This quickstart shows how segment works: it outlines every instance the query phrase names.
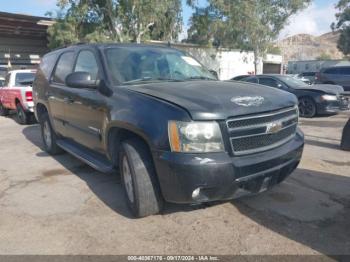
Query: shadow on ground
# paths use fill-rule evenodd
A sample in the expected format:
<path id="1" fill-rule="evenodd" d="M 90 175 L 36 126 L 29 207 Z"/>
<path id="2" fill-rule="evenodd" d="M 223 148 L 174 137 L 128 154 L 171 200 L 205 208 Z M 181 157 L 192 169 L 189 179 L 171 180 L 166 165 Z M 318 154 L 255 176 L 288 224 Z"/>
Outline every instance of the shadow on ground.
<path id="1" fill-rule="evenodd" d="M 330 255 L 337 255 L 350 254 L 350 178 L 327 173 L 303 169 L 297 169 L 286 181 L 273 189 L 260 195 L 233 201 L 232 204 L 238 208 L 240 212 L 259 224 L 277 233 L 311 248 L 323 254 Z"/>

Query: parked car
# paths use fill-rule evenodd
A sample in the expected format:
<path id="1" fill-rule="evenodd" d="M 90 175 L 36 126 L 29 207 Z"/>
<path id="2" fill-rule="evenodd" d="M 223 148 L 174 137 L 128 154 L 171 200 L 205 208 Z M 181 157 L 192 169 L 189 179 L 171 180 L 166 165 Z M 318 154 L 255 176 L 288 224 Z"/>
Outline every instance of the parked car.
<path id="1" fill-rule="evenodd" d="M 316 72 L 304 72 L 300 74 L 299 73 L 298 77 L 303 79 L 307 79 L 308 80 L 310 84 L 314 84 L 315 82 L 316 76 Z"/>
<path id="2" fill-rule="evenodd" d="M 242 195 L 261 192 L 281 182 L 297 167 L 302 154 L 304 141 L 302 133 L 298 127 L 297 97 L 286 92 L 245 83 L 217 81 L 214 76 L 197 61 L 182 51 L 164 47 L 128 44 L 76 45 L 51 52 L 43 57 L 33 86 L 36 117 L 40 123 L 44 147 L 51 154 L 58 154 L 62 148 L 101 172 L 114 172 L 119 169 L 128 204 L 134 215 L 140 217 L 158 213 L 161 209 L 163 200 L 170 202 L 196 204 L 210 201 L 231 199 Z"/>
<path id="3" fill-rule="evenodd" d="M 345 91 L 350 91 L 350 66 L 336 66 L 332 67 L 326 68 L 321 69 L 319 73 L 316 74 L 316 78 L 315 83 L 322 84 L 330 84 L 339 85 L 343 87 Z"/>
<path id="4" fill-rule="evenodd" d="M 300 116 L 310 118 L 318 114 L 332 114 L 337 113 L 341 110 L 349 110 L 349 99 L 342 95 L 343 89 L 342 87 L 334 85 L 311 85 L 306 84 L 302 81 L 287 75 L 258 75 L 244 78 L 240 81 L 252 82 L 286 91 L 295 94 L 299 101 L 299 108 Z"/>
<path id="5" fill-rule="evenodd" d="M 8 115 L 10 110 L 16 110 L 16 119 L 18 123 L 23 124 L 27 124 L 34 119 L 34 105 L 32 95 L 32 84 L 35 76 L 36 70 L 13 70 L 8 73 L 5 79 L 4 86 L 0 88 L 0 115 L 4 116 Z"/>
<path id="6" fill-rule="evenodd" d="M 237 76 L 231 79 L 232 80 L 236 81 L 240 81 L 242 79 L 251 76 L 249 75 L 240 75 L 238 76 Z"/>
<path id="7" fill-rule="evenodd" d="M 303 82 L 306 84 L 311 85 L 311 83 L 309 79 L 303 77 L 298 75 L 299 74 L 295 74 L 291 75 L 288 75 L 302 81 Z"/>

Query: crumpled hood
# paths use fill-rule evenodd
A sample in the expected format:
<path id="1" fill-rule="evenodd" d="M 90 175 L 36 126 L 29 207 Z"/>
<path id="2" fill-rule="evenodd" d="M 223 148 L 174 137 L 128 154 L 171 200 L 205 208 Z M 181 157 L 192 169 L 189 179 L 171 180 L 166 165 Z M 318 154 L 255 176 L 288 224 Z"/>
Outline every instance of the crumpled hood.
<path id="1" fill-rule="evenodd" d="M 320 91 L 329 94 L 333 94 L 338 95 L 344 92 L 344 91 L 343 87 L 338 85 L 324 84 L 315 84 L 308 87 L 301 87 L 296 89 L 300 89 L 310 91 Z"/>
<path id="2" fill-rule="evenodd" d="M 176 105 L 186 110 L 191 116 L 193 120 L 213 120 L 226 119 L 230 117 L 257 113 L 271 111 L 296 105 L 297 101 L 296 97 L 292 94 L 272 88 L 250 83 L 239 82 L 203 81 L 188 81 L 184 82 L 170 82 L 152 83 L 128 86 L 122 87 L 133 91 L 161 99 Z"/>

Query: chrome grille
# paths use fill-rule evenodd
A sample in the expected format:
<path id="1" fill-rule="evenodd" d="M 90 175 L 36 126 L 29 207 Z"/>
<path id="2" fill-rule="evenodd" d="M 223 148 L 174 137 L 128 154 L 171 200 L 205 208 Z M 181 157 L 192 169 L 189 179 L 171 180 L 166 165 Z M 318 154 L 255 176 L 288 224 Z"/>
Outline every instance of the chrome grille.
<path id="1" fill-rule="evenodd" d="M 287 142 L 295 136 L 298 120 L 298 111 L 297 107 L 293 107 L 265 114 L 229 119 L 227 122 L 227 126 L 229 134 L 232 150 L 235 155 L 240 155 L 259 152 L 273 148 Z"/>

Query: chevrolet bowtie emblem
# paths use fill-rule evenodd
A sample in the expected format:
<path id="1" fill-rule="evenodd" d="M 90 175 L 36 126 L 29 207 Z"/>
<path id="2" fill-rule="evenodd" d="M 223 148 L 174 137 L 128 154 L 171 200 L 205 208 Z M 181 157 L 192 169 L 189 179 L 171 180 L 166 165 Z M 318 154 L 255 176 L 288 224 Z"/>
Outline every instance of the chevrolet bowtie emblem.
<path id="1" fill-rule="evenodd" d="M 269 123 L 266 127 L 266 131 L 265 132 L 266 134 L 275 133 L 279 132 L 283 127 L 282 123 L 280 122 L 271 122 L 273 123 Z"/>

